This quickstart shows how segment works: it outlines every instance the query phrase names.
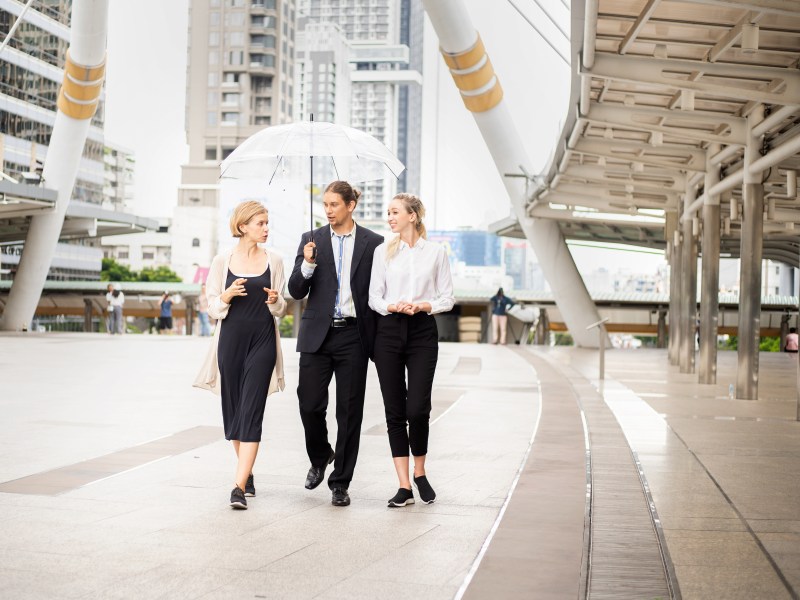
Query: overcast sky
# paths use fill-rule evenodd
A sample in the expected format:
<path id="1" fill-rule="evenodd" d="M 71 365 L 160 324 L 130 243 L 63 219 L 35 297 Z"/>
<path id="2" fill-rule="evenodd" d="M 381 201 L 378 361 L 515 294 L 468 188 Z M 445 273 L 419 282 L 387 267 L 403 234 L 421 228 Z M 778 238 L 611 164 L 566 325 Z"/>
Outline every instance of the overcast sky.
<path id="1" fill-rule="evenodd" d="M 176 202 L 181 166 L 188 158 L 184 129 L 188 12 L 188 0 L 116 0 L 110 2 L 105 132 L 108 141 L 133 150 L 137 163 L 135 213 L 151 216 L 170 216 Z M 471 114 L 467 111 L 440 56 L 434 30 L 426 18 L 421 196 L 427 207 L 430 229 L 485 228 L 487 224 L 507 216 L 511 208 L 503 184 Z M 465 5 L 483 40 L 504 90 L 504 96 L 532 163 L 540 170 L 546 167 L 567 109 L 570 69 L 507 1 L 465 0 Z M 575 249 L 574 254 L 581 268 L 608 263 L 608 257 L 650 270 L 661 259 L 643 254 L 611 253 Z M 513 0 L 515 4 L 543 31 L 565 56 L 569 56 L 569 44 L 544 15 L 533 0 Z M 560 0 L 538 0 L 568 33 L 569 14 Z M 610 255 L 599 262 L 598 254 Z"/>

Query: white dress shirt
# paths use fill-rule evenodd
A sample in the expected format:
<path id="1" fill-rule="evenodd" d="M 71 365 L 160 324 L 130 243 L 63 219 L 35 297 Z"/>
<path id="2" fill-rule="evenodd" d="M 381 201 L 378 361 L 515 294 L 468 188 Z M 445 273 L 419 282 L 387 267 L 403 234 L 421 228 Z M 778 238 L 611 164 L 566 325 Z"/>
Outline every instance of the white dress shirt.
<path id="1" fill-rule="evenodd" d="M 353 228 L 349 233 L 338 236 L 329 225 L 331 243 L 334 259 L 334 266 L 338 275 L 339 269 L 340 237 L 344 238 L 342 251 L 343 261 L 341 272 L 339 299 L 339 305 L 333 307 L 333 315 L 338 316 L 340 311 L 342 317 L 356 317 L 356 310 L 350 285 L 351 267 L 357 226 L 354 224 Z M 311 278 L 318 264 L 304 260 L 301 266 L 301 273 L 305 279 Z"/>
<path id="2" fill-rule="evenodd" d="M 439 244 L 420 238 L 412 248 L 402 240 L 397 252 L 387 264 L 386 257 L 387 243 L 385 242 L 377 247 L 374 254 L 369 293 L 369 306 L 381 315 L 389 315 L 388 307 L 401 301 L 413 303 L 428 302 L 431 306 L 430 315 L 450 311 L 454 304 L 453 287 L 449 261 L 444 247 Z"/>

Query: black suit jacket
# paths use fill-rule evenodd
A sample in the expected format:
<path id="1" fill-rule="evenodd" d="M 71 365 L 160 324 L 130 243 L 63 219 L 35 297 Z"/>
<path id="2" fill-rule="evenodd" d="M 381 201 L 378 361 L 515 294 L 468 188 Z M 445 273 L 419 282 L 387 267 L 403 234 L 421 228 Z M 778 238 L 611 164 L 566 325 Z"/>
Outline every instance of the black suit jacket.
<path id="1" fill-rule="evenodd" d="M 289 293 L 294 299 L 299 300 L 308 296 L 308 301 L 300 323 L 297 345 L 297 351 L 314 353 L 319 349 L 328 333 L 335 308 L 338 285 L 329 224 L 313 231 L 313 238 L 317 247 L 316 267 L 311 278 L 305 280 L 300 269 L 304 260 L 303 249 L 310 240 L 309 232 L 302 235 L 295 262 L 288 284 Z M 374 340 L 378 315 L 367 305 L 374 250 L 383 242 L 383 237 L 362 226 L 357 226 L 350 270 L 350 285 L 357 316 L 357 324 L 363 348 L 369 357 L 373 356 Z"/>

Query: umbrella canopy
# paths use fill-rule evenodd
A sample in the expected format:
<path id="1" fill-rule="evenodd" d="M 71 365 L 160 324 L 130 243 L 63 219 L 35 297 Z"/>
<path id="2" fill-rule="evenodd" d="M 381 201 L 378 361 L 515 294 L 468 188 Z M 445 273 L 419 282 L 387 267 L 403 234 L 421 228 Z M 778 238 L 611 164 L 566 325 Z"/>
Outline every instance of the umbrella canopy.
<path id="1" fill-rule="evenodd" d="M 244 179 L 265 179 L 269 184 L 281 181 L 296 181 L 314 183 L 326 183 L 334 179 L 354 183 L 384 179 L 388 174 L 398 178 L 405 167 L 383 143 L 365 132 L 328 122 L 302 121 L 286 125 L 269 127 L 251 136 L 236 148 L 221 164 L 221 178 Z"/>

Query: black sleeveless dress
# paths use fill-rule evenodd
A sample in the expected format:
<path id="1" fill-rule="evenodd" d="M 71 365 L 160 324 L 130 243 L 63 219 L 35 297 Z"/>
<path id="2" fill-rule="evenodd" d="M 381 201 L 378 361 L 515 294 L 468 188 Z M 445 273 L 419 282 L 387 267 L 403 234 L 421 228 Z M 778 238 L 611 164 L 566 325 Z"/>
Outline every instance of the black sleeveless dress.
<path id="1" fill-rule="evenodd" d="M 272 283 L 269 266 L 261 276 L 247 278 L 245 285 L 246 296 L 233 297 L 226 319 L 222 320 L 218 350 L 218 363 L 221 379 L 221 397 L 223 420 L 226 439 L 244 442 L 261 442 L 262 425 L 269 384 L 276 362 L 276 345 L 274 319 L 265 303 L 267 296 L 263 289 Z M 229 270 L 226 279 L 225 290 L 239 277 Z"/>

